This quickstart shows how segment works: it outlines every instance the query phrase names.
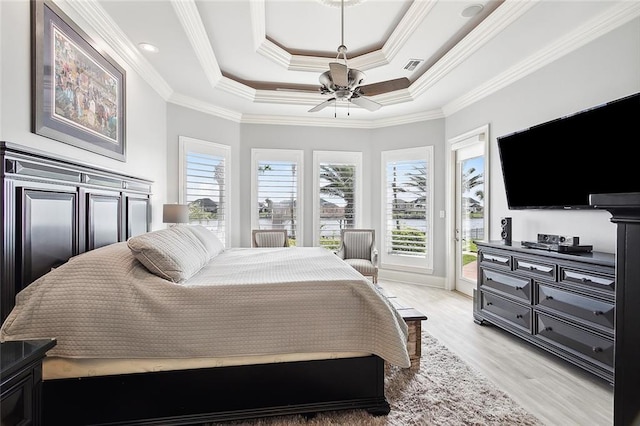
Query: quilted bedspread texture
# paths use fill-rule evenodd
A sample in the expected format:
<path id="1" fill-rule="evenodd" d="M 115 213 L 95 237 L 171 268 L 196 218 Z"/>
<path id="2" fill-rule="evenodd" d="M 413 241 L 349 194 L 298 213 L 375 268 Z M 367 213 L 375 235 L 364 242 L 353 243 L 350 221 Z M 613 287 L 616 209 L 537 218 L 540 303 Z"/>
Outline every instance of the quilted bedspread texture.
<path id="1" fill-rule="evenodd" d="M 318 352 L 365 352 L 375 354 L 395 365 L 407 368 L 410 364 L 406 346 L 407 326 L 397 312 L 372 284 L 335 255 L 322 248 L 302 247 L 259 249 L 231 249 L 220 253 L 185 283 L 176 284 L 150 273 L 132 254 L 124 241 L 79 255 L 35 281 L 16 296 L 16 305 L 0 329 L 0 340 L 56 338 L 57 344 L 48 355 L 75 358 L 187 358 Z"/>

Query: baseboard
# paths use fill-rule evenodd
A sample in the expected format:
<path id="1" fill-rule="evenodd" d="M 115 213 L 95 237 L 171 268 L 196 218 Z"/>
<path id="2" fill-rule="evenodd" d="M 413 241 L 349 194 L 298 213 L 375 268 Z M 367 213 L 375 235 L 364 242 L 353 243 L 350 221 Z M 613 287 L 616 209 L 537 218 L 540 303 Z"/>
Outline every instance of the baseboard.
<path id="1" fill-rule="evenodd" d="M 445 289 L 445 278 L 437 276 L 421 274 L 419 273 L 402 271 L 385 269 L 380 269 L 378 276 L 379 280 L 420 285 L 437 288 Z"/>

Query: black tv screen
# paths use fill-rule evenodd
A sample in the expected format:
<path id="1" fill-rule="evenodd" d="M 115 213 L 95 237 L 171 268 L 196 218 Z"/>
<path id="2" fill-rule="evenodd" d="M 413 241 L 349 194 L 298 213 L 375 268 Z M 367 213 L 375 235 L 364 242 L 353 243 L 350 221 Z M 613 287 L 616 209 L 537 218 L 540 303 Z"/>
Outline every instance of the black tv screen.
<path id="1" fill-rule="evenodd" d="M 619 99 L 567 116 L 537 125 L 521 131 L 498 137 L 497 142 L 509 209 L 589 209 L 589 194 L 640 192 L 640 158 L 635 153 L 640 142 L 640 93 Z"/>

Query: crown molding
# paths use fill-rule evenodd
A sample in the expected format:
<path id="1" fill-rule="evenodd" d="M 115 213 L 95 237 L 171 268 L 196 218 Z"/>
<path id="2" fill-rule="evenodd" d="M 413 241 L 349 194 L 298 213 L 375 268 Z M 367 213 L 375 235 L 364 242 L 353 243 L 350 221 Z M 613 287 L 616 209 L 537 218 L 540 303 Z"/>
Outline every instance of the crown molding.
<path id="1" fill-rule="evenodd" d="M 398 52 L 404 45 L 419 25 L 438 2 L 437 0 L 430 0 L 426 1 L 414 1 L 407 12 L 403 17 L 398 25 L 387 40 L 381 50 L 388 62 L 394 58 Z"/>
<path id="2" fill-rule="evenodd" d="M 222 73 L 219 66 L 211 45 L 196 4 L 194 0 L 170 0 L 173 8 L 197 56 L 205 74 L 212 87 L 216 87 L 222 78 Z"/>
<path id="3" fill-rule="evenodd" d="M 235 122 L 240 123 L 243 114 L 228 109 L 216 106 L 210 103 L 180 94 L 175 93 L 166 101 L 171 103 L 198 111 Z"/>
<path id="4" fill-rule="evenodd" d="M 415 81 L 410 87 L 411 92 L 414 97 L 420 96 L 441 79 L 495 36 L 522 16 L 541 0 L 530 0 L 526 1 L 512 0 L 507 0 L 502 4 L 472 31 L 450 50 L 426 72 Z"/>
<path id="5" fill-rule="evenodd" d="M 362 120 L 346 118 L 326 118 L 287 116 L 257 115 L 251 114 L 243 114 L 241 124 L 256 124 L 275 125 L 296 126 L 319 127 L 346 128 L 351 128 L 368 129 L 372 128 L 372 121 L 368 120 Z"/>
<path id="6" fill-rule="evenodd" d="M 640 16 L 640 2 L 632 1 L 620 2 L 567 35 L 444 106 L 441 110 L 436 110 L 373 120 L 262 115 L 244 114 L 184 95 L 176 93 L 121 30 L 96 0 L 71 1 L 67 0 L 55 0 L 56 4 L 74 20 L 83 20 L 89 27 L 86 32 L 96 35 L 96 41 L 101 47 L 119 57 L 163 98 L 168 102 L 238 123 L 357 128 L 381 128 L 446 117 L 486 97 L 611 31 Z M 521 16 L 540 0 L 526 1 L 506 0 L 503 4 L 407 89 L 376 96 L 375 100 L 386 106 L 415 100 L 480 47 Z M 258 91 L 222 75 L 208 39 L 194 0 L 172 0 L 172 4 L 213 87 L 257 103 L 274 103 L 310 105 L 323 101 L 317 94 L 300 92 Z M 259 48 L 269 52 L 274 59 L 294 69 L 309 71 L 325 71 L 331 58 L 293 56 L 266 39 L 264 32 L 264 0 L 251 0 L 254 43 L 260 41 Z M 418 23 L 431 9 L 433 0 L 413 2 L 411 9 L 419 9 L 403 17 L 409 22 L 399 25 L 382 49 L 397 50 L 414 29 L 410 23 Z M 373 53 L 367 54 L 357 68 L 364 69 L 370 63 L 382 60 Z M 263 29 L 259 39 L 260 24 Z M 356 58 L 349 62 L 352 66 Z"/>
<path id="7" fill-rule="evenodd" d="M 298 105 L 314 105 L 324 101 L 328 98 L 318 93 L 307 92 L 285 91 L 257 90 L 254 101 L 257 103 L 274 103 Z"/>
<path id="8" fill-rule="evenodd" d="M 320 118 L 308 117 L 284 116 L 243 114 L 241 124 L 248 124 L 278 125 L 295 126 L 303 126 L 345 128 L 374 129 L 426 121 L 444 118 L 443 112 L 439 109 L 435 110 L 380 119 L 372 120 L 366 120 L 346 118 L 330 118 L 324 117 Z M 339 108 L 343 113 L 346 108 L 343 106 Z"/>
<path id="9" fill-rule="evenodd" d="M 66 1 L 56 0 L 56 4 L 76 21 L 78 17 L 86 22 L 101 40 L 96 40 L 104 49 L 113 51 L 114 56 L 118 56 L 146 81 L 163 99 L 167 100 L 173 93 L 173 89 L 139 51 L 135 45 L 128 39 L 118 26 L 102 7 L 95 0 L 75 1 Z"/>
<path id="10" fill-rule="evenodd" d="M 370 98 L 384 105 L 390 105 L 413 101 L 417 99 L 413 94 L 410 87 L 408 88 L 394 91 L 378 95 Z"/>
<path id="11" fill-rule="evenodd" d="M 214 87 L 217 89 L 223 90 L 231 94 L 252 102 L 256 100 L 256 90 L 250 87 L 231 79 L 223 76 L 218 80 L 218 84 Z"/>
<path id="12" fill-rule="evenodd" d="M 573 31 L 530 56 L 462 96 L 458 97 L 443 107 L 445 116 L 449 116 L 521 79 L 613 30 L 640 16 L 640 2 L 624 2 L 616 4 L 604 12 L 590 20 Z"/>
<path id="13" fill-rule="evenodd" d="M 405 114 L 393 117 L 378 119 L 372 122 L 372 126 L 369 128 L 381 128 L 427 121 L 444 118 L 445 116 L 441 109 L 434 110 L 409 114 Z"/>

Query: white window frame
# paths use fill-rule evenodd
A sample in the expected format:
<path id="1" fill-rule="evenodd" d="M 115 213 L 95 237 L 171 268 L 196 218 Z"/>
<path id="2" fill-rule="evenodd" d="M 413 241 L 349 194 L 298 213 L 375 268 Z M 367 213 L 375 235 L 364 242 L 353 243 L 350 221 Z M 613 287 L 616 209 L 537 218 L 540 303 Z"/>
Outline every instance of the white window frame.
<path id="1" fill-rule="evenodd" d="M 434 216 L 433 181 L 434 171 L 433 158 L 433 146 L 382 151 L 381 156 L 381 224 L 380 228 L 381 232 L 380 238 L 376 238 L 379 249 L 380 269 L 386 269 L 422 273 L 433 273 L 433 265 Z M 426 256 L 409 256 L 389 253 L 386 237 L 387 233 L 387 163 L 393 161 L 405 161 L 425 158 L 427 166 L 427 190 L 426 227 L 427 231 L 426 242 Z"/>
<path id="2" fill-rule="evenodd" d="M 302 247 L 304 244 L 304 190 L 303 192 L 304 184 L 304 150 L 274 149 L 264 149 L 254 148 L 251 151 L 251 222 L 252 229 L 259 229 L 258 200 L 258 166 L 260 162 L 271 162 L 286 161 L 295 162 L 297 165 L 296 177 L 297 181 L 296 210 L 297 221 L 296 226 L 296 246 Z"/>
<path id="3" fill-rule="evenodd" d="M 224 190 L 224 220 L 225 234 L 223 243 L 226 247 L 230 247 L 231 219 L 230 209 L 232 201 L 231 168 L 231 146 L 183 136 L 179 136 L 179 199 L 181 204 L 186 204 L 186 185 L 187 181 L 186 176 L 187 169 L 186 162 L 188 152 L 196 152 L 206 155 L 219 156 L 224 158 L 225 165 L 224 170 L 225 187 Z"/>
<path id="4" fill-rule="evenodd" d="M 362 152 L 346 151 L 313 151 L 313 174 L 314 178 L 313 189 L 313 246 L 320 246 L 320 180 L 319 176 L 321 163 L 345 164 L 355 165 L 355 194 L 354 201 L 355 213 L 354 218 L 355 220 L 354 227 L 358 228 L 362 226 L 363 193 L 363 172 L 362 168 L 363 160 L 363 156 Z"/>

